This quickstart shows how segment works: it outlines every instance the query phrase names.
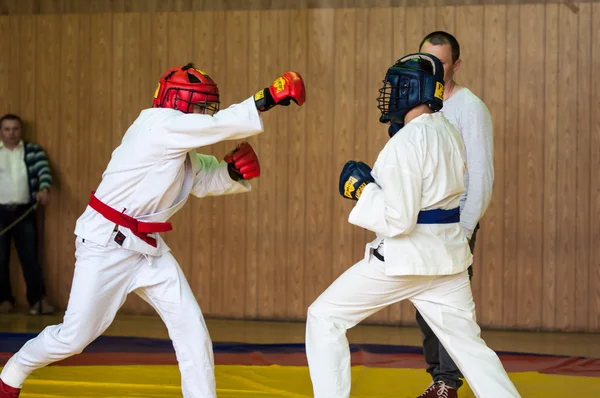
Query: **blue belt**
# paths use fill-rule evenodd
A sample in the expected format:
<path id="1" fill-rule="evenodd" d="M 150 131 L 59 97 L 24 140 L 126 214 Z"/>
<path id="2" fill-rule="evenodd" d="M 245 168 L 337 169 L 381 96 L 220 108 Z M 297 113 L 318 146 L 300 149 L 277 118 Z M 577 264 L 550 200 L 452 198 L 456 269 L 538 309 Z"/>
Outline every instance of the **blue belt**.
<path id="1" fill-rule="evenodd" d="M 443 224 L 458 223 L 460 220 L 460 207 L 449 209 L 450 210 L 440 209 L 424 210 L 419 212 L 417 222 L 417 224 Z M 385 261 L 384 256 L 379 253 L 377 249 L 373 250 L 373 255 L 378 259 L 383 262 Z"/>
<path id="2" fill-rule="evenodd" d="M 442 209 L 438 209 L 426 210 L 420 211 L 418 215 L 417 224 L 443 224 L 458 223 L 460 220 L 460 207 L 449 209 L 450 210 Z"/>

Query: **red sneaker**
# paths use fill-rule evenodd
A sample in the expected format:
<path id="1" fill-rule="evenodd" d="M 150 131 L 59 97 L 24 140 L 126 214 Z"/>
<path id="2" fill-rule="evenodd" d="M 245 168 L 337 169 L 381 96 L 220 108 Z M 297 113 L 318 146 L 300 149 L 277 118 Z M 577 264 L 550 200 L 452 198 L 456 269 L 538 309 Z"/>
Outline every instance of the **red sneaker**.
<path id="1" fill-rule="evenodd" d="M 18 398 L 20 394 L 21 389 L 11 387 L 7 385 L 0 379 L 0 398 Z"/>
<path id="2" fill-rule="evenodd" d="M 435 393 L 436 383 L 432 383 L 424 392 L 417 397 L 418 398 L 436 397 Z"/>
<path id="3" fill-rule="evenodd" d="M 426 391 L 425 391 L 417 398 L 458 398 L 457 390 L 452 388 L 448 386 L 442 381 L 438 381 L 438 382 L 431 384 Z"/>

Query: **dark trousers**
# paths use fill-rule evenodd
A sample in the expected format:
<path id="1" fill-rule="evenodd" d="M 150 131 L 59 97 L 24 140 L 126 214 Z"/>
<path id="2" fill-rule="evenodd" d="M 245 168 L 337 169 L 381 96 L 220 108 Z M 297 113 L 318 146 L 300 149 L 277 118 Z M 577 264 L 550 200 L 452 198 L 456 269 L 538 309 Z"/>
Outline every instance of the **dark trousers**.
<path id="1" fill-rule="evenodd" d="M 428 365 L 427 371 L 432 377 L 434 382 L 442 381 L 451 388 L 457 389 L 461 387 L 464 382 L 460 379 L 463 377 L 460 371 L 442 344 L 418 311 L 416 311 L 416 319 L 421 331 L 423 339 L 423 348 L 425 359 Z M 472 254 L 474 251 L 477 230 L 480 228 L 478 224 L 472 235 L 469 244 Z M 473 274 L 472 265 L 468 269 L 469 278 L 471 279 Z"/>
<path id="2" fill-rule="evenodd" d="M 15 302 L 11 289 L 9 269 L 10 259 L 11 240 L 14 240 L 15 245 L 22 269 L 27 291 L 27 300 L 30 306 L 35 304 L 43 297 L 44 289 L 42 274 L 40 264 L 38 258 L 36 212 L 34 210 L 0 237 L 0 302 L 5 301 Z M 26 212 L 30 205 L 21 205 L 14 207 L 0 205 L 0 232 Z"/>

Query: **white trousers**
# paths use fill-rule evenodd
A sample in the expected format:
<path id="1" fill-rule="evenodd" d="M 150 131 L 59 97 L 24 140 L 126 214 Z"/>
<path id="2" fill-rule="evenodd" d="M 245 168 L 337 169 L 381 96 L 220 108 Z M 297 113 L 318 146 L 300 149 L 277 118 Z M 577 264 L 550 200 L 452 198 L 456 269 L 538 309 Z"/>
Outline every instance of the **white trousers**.
<path id="1" fill-rule="evenodd" d="M 179 265 L 170 252 L 158 257 L 151 257 L 123 249 L 111 239 L 108 247 L 103 247 L 77 237 L 75 270 L 67 310 L 62 324 L 47 327 L 36 337 L 27 342 L 7 363 L 0 376 L 5 383 L 19 389 L 28 376 L 37 369 L 79 353 L 109 327 L 128 294 L 133 292 L 149 303 L 159 314 L 166 326 L 175 350 L 181 375 L 182 390 L 184 398 L 211 398 L 216 397 L 212 343 L 200 308 Z"/>
<path id="2" fill-rule="evenodd" d="M 388 276 L 383 271 L 382 262 L 371 256 L 370 260 L 363 259 L 345 272 L 309 306 L 306 330 L 306 351 L 315 398 L 346 398 L 350 396 L 351 384 L 350 354 L 346 331 L 377 311 L 393 303 L 408 299 L 415 305 L 460 369 L 477 397 L 492 398 L 507 398 L 520 396 L 504 369 L 498 357 L 480 337 L 480 329 L 475 320 L 475 308 L 467 271 L 455 275 L 439 276 Z"/>

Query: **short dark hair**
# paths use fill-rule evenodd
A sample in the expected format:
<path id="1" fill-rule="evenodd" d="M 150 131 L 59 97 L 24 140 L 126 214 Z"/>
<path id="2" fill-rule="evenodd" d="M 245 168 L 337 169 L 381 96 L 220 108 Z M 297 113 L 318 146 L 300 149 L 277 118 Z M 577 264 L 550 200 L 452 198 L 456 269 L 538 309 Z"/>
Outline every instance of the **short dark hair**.
<path id="1" fill-rule="evenodd" d="M 460 57 L 460 46 L 458 42 L 454 36 L 444 31 L 435 31 L 428 34 L 422 41 L 419 47 L 419 52 L 423 46 L 427 41 L 433 45 L 443 45 L 447 44 L 451 46 L 452 57 L 453 63 L 457 61 Z"/>
<path id="2" fill-rule="evenodd" d="M 17 120 L 20 124 L 21 128 L 23 128 L 23 122 L 21 118 L 18 115 L 14 114 L 6 114 L 0 118 L 0 128 L 5 120 Z"/>

